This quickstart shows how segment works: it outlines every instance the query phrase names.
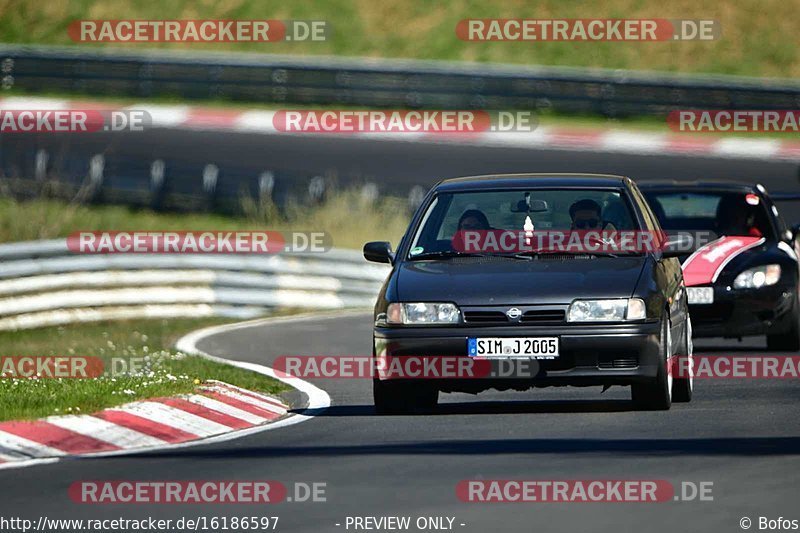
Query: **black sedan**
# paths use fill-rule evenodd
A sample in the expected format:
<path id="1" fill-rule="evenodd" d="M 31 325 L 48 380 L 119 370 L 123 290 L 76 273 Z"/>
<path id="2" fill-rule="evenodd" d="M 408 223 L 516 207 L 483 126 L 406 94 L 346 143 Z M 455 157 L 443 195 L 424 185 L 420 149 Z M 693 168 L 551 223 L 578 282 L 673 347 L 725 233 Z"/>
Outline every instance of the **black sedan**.
<path id="1" fill-rule="evenodd" d="M 651 246 L 616 246 L 625 235 L 659 235 L 658 221 L 637 187 L 630 178 L 606 175 L 528 174 L 457 178 L 441 181 L 426 196 L 394 253 L 387 241 L 366 243 L 363 253 L 368 260 L 392 264 L 393 268 L 382 288 L 374 312 L 373 355 L 376 361 L 401 360 L 414 357 L 453 358 L 489 362 L 491 371 L 469 377 L 446 375 L 424 380 L 405 374 L 381 374 L 373 379 L 374 401 L 379 413 L 413 412 L 435 408 L 440 391 L 477 393 L 491 388 L 520 390 L 548 386 L 631 386 L 634 403 L 641 409 L 669 409 L 672 402 L 691 400 L 692 379 L 668 370 L 674 359 L 691 357 L 691 328 L 681 267 L 677 257 L 685 243 L 678 239 Z M 529 373 L 496 371 L 508 362 L 527 362 Z"/>
<path id="2" fill-rule="evenodd" d="M 684 277 L 688 288 L 690 310 L 695 336 L 715 336 L 736 338 L 766 334 L 768 349 L 794 351 L 800 349 L 800 305 L 798 301 L 798 261 L 797 228 L 788 228 L 771 197 L 763 186 L 728 182 L 651 182 L 639 184 L 665 231 L 670 235 L 684 234 L 694 239 L 696 252 L 683 258 Z M 776 195 L 775 198 L 795 199 L 790 195 Z"/>

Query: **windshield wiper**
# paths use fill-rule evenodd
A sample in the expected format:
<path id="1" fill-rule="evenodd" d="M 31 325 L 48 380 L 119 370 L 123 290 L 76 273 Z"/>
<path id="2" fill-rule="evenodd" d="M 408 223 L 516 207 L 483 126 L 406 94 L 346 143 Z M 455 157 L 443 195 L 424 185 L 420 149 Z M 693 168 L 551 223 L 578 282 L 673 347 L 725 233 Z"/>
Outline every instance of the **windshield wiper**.
<path id="1" fill-rule="evenodd" d="M 435 252 L 430 252 L 412 256 L 407 260 L 413 260 L 442 259 L 446 259 L 458 257 L 489 257 L 496 258 L 519 259 L 529 260 L 533 258 L 530 256 L 519 254 L 493 253 L 470 252 L 452 251 L 439 251 Z"/>
<path id="2" fill-rule="evenodd" d="M 415 255 L 409 257 L 408 260 L 430 259 L 439 258 L 437 259 L 460 257 L 490 257 L 490 254 L 474 252 L 465 252 L 449 250 L 450 251 L 440 251 L 423 253 Z"/>
<path id="3" fill-rule="evenodd" d="M 596 251 L 580 251 L 576 252 L 568 251 L 549 251 L 545 252 L 539 251 L 526 251 L 508 255 L 506 257 L 513 257 L 519 259 L 525 259 L 530 260 L 535 257 L 560 256 L 568 255 L 597 257 L 599 256 L 616 258 L 620 255 L 612 252 Z"/>
<path id="4" fill-rule="evenodd" d="M 542 254 L 542 252 L 534 250 L 528 250 L 526 251 L 518 252 L 510 254 L 505 254 L 504 257 L 508 257 L 516 259 L 527 260 L 533 260 L 533 258 Z"/>

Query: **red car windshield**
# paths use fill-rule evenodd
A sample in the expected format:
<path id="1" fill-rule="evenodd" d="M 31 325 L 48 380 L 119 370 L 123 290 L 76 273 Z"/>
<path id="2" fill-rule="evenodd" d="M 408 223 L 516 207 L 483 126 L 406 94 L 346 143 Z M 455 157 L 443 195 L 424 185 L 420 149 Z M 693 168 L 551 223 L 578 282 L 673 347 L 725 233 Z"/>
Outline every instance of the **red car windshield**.
<path id="1" fill-rule="evenodd" d="M 669 232 L 678 231 L 709 231 L 718 236 L 748 236 L 772 238 L 772 229 L 769 219 L 769 215 L 762 199 L 757 194 L 738 192 L 710 192 L 688 193 L 662 192 L 645 191 L 645 195 L 664 230 Z"/>

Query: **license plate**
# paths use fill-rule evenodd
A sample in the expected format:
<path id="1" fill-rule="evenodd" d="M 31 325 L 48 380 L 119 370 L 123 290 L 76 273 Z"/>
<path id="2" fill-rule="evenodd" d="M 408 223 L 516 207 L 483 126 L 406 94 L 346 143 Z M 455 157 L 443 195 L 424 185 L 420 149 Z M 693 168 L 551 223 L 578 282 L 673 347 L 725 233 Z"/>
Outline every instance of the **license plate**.
<path id="1" fill-rule="evenodd" d="M 713 304 L 714 300 L 714 291 L 713 287 L 688 287 L 687 290 L 688 304 Z"/>
<path id="2" fill-rule="evenodd" d="M 512 338 L 504 337 L 502 338 L 468 338 L 468 356 L 473 357 L 496 358 L 520 358 L 553 359 L 559 356 L 559 337 L 526 337 Z"/>

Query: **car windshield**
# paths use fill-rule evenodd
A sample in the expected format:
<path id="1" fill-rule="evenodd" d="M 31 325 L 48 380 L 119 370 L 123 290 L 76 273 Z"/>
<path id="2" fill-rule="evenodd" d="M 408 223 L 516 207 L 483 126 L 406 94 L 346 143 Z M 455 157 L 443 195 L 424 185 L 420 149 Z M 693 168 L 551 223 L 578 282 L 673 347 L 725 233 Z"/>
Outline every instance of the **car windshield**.
<path id="1" fill-rule="evenodd" d="M 622 191 L 614 189 L 542 189 L 476 191 L 449 193 L 440 193 L 429 207 L 416 234 L 408 258 L 424 257 L 436 254 L 441 255 L 462 251 L 457 244 L 461 233 L 470 231 L 491 233 L 506 232 L 522 234 L 527 230 L 535 230 L 537 234 L 562 232 L 585 233 L 593 232 L 604 236 L 607 232 L 638 230 L 639 226 Z M 502 249 L 489 247 L 479 250 L 483 254 L 496 255 L 502 253 Z"/>
<path id="2" fill-rule="evenodd" d="M 767 210 L 762 199 L 757 194 L 740 192 L 720 192 L 682 193 L 645 191 L 645 195 L 664 230 L 669 232 L 682 231 L 705 231 L 717 236 L 748 236 L 772 238 L 772 231 Z"/>

